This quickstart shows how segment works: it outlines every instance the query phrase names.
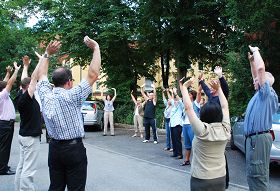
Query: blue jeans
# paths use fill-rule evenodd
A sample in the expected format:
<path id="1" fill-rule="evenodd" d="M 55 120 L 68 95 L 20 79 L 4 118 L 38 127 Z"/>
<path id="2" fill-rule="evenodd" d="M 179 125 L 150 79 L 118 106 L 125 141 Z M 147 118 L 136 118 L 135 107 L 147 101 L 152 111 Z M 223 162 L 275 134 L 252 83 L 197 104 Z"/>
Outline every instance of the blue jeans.
<path id="1" fill-rule="evenodd" d="M 170 118 L 165 118 L 165 123 L 166 137 L 166 148 L 170 149 L 171 147 L 172 149 L 171 137 L 170 122 Z"/>
<path id="2" fill-rule="evenodd" d="M 184 146 L 186 150 L 191 150 L 192 146 L 192 141 L 194 137 L 194 133 L 190 124 L 183 124 L 183 132 L 184 142 Z"/>

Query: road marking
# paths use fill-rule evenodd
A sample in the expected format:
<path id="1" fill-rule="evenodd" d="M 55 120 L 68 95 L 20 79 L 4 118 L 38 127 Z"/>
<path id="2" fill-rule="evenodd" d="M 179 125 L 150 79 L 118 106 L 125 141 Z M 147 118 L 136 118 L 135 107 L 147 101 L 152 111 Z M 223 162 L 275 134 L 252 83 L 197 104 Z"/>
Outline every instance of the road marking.
<path id="1" fill-rule="evenodd" d="M 165 165 L 153 162 L 139 158 L 135 157 L 125 154 L 108 149 L 97 146 L 87 143 L 84 142 L 84 144 L 90 147 L 96 148 L 96 149 L 104 151 L 118 155 L 129 158 L 139 161 L 147 163 L 158 166 L 169 169 L 183 173 L 186 173 L 190 175 L 190 172 L 188 171 L 183 170 L 175 168 Z M 229 185 L 233 187 L 245 190 L 249 190 L 249 187 L 248 187 L 233 183 L 230 182 Z"/>

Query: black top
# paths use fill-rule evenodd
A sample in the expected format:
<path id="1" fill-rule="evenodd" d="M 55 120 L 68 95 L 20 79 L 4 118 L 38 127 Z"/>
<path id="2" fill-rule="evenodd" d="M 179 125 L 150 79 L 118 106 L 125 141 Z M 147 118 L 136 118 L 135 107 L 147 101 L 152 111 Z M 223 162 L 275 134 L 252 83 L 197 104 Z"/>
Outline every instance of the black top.
<path id="1" fill-rule="evenodd" d="M 23 94 L 18 97 L 17 104 L 20 115 L 21 120 L 20 125 L 19 135 L 24 136 L 34 136 L 32 137 L 40 136 L 42 131 L 41 128 L 41 118 L 40 107 L 37 101 L 34 96 L 31 98 L 27 90 Z"/>
<path id="2" fill-rule="evenodd" d="M 208 101 L 211 101 L 219 104 L 220 105 L 219 97 L 218 96 L 214 96 L 211 94 L 211 90 L 209 88 L 202 79 L 199 83 L 202 87 L 203 91 L 204 91 L 208 98 Z M 220 77 L 222 78 L 219 78 L 220 84 L 223 92 L 226 98 L 227 99 L 228 99 L 229 93 L 229 88 L 227 83 L 224 77 Z"/>
<path id="3" fill-rule="evenodd" d="M 154 119 L 155 117 L 155 106 L 152 100 L 150 99 L 149 99 L 146 101 L 144 113 L 144 117 L 147 118 Z"/>

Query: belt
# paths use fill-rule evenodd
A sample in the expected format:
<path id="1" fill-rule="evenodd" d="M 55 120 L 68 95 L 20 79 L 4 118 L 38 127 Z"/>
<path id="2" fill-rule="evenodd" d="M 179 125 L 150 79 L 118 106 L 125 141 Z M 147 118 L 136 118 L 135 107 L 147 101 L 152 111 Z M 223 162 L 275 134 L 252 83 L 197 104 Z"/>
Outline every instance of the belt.
<path id="1" fill-rule="evenodd" d="M 2 124 L 9 125 L 13 125 L 15 123 L 15 119 L 10 119 L 12 120 L 0 120 L 1 125 Z"/>
<path id="2" fill-rule="evenodd" d="M 248 134 L 250 135 L 246 135 L 246 138 L 249 137 L 261 134 L 270 133 L 270 130 L 266 130 L 268 131 L 264 131 Z"/>
<path id="3" fill-rule="evenodd" d="M 80 143 L 82 142 L 82 138 L 74 138 L 76 139 L 62 140 L 51 139 L 51 143 L 64 144 L 71 144 L 69 145 Z"/>

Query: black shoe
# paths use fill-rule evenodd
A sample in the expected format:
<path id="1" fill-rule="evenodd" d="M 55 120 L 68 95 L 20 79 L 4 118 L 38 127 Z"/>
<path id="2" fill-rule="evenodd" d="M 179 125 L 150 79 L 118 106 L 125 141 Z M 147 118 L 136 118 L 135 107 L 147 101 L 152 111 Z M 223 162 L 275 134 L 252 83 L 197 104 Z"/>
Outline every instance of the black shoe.
<path id="1" fill-rule="evenodd" d="M 190 161 L 185 161 L 181 164 L 179 165 L 182 166 L 190 165 Z"/>
<path id="2" fill-rule="evenodd" d="M 0 173 L 0 175 L 14 175 L 15 173 L 16 172 L 9 169 L 5 172 L 4 173 Z"/>
<path id="3" fill-rule="evenodd" d="M 177 155 L 174 155 L 174 154 L 169 157 L 177 157 Z"/>
<path id="4" fill-rule="evenodd" d="M 178 159 L 182 159 L 183 157 L 184 156 L 180 155 L 176 158 Z"/>

